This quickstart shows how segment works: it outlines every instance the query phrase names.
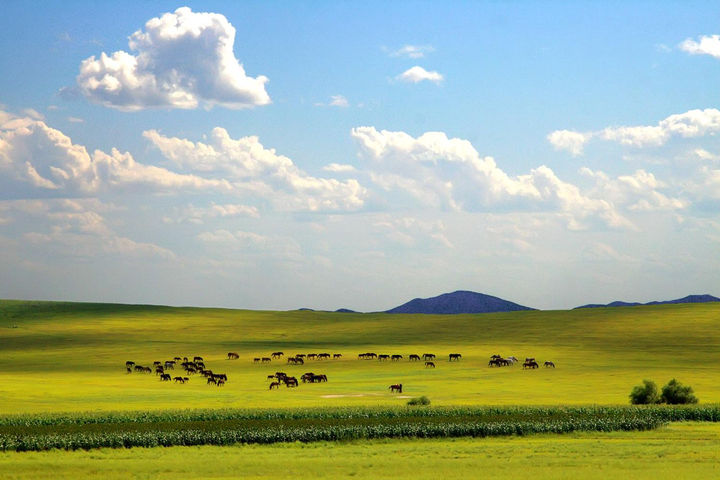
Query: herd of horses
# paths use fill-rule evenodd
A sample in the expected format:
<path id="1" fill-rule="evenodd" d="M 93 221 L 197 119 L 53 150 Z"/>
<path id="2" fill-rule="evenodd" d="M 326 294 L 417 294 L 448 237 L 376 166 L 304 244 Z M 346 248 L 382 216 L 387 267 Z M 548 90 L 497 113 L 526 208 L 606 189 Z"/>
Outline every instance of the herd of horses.
<path id="1" fill-rule="evenodd" d="M 171 360 L 166 360 L 164 363 L 156 360 L 153 364 L 156 376 L 159 376 L 160 381 L 173 381 L 176 383 L 184 384 L 189 382 L 190 376 L 173 376 L 167 371 L 174 370 L 177 364 L 184 370 L 186 375 L 199 374 L 207 379 L 207 385 L 224 386 L 228 380 L 227 374 L 213 373 L 215 372 L 206 368 L 203 357 L 198 356 L 195 356 L 191 362 L 187 357 L 175 357 Z M 132 361 L 127 361 L 125 365 L 127 373 L 152 373 L 153 369 L 150 367 L 138 365 Z M 228 358 L 235 354 L 238 359 L 240 355 L 231 353 Z"/>
<path id="2" fill-rule="evenodd" d="M 127 373 L 152 373 L 153 369 L 161 381 L 172 381 L 183 384 L 189 382 L 190 376 L 173 376 L 167 371 L 174 370 L 178 364 L 184 370 L 186 375 L 199 374 L 207 379 L 207 385 L 224 386 L 228 380 L 227 375 L 216 373 L 206 368 L 203 357 L 196 356 L 191 360 L 187 357 L 175 357 L 164 362 L 157 361 L 153 362 L 153 368 L 139 365 L 132 361 L 127 361 L 125 365 Z M 298 387 L 300 383 L 323 383 L 328 381 L 327 375 L 308 372 L 300 376 L 300 380 L 283 372 L 277 372 L 272 375 L 268 375 L 267 379 L 271 381 L 269 389 L 278 389 L 283 384 L 288 388 Z M 299 354 L 287 357 L 287 364 L 294 365 L 304 365 L 306 360 L 322 361 L 331 359 L 337 360 L 342 358 L 342 354 L 316 353 Z M 358 354 L 358 359 L 398 362 L 404 359 L 403 355 L 395 354 L 377 354 L 372 352 Z M 488 363 L 488 367 L 500 367 L 511 366 L 520 361 L 514 356 L 503 357 L 497 354 L 491 356 Z M 431 353 L 424 353 L 423 355 L 411 354 L 407 357 L 409 362 L 417 362 L 424 361 L 425 368 L 435 368 L 436 355 Z M 253 363 L 267 363 L 280 359 L 284 356 L 284 351 L 273 352 L 269 357 L 257 357 L 253 358 Z M 523 363 L 523 369 L 538 369 L 539 365 L 535 358 L 527 357 Z M 391 393 L 402 393 L 403 389 L 402 382 L 388 387 Z M 457 362 L 462 359 L 462 355 L 458 353 L 452 353 L 448 355 L 448 362 Z M 229 352 L 227 356 L 228 360 L 238 360 L 241 356 L 235 352 Z M 555 368 L 555 364 L 550 361 L 546 361 L 543 366 Z"/>

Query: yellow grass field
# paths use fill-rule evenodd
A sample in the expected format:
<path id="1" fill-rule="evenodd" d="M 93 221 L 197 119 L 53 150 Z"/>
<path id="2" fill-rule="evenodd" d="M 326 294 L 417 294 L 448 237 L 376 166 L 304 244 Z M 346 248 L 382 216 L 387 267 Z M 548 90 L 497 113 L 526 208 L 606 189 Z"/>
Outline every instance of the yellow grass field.
<path id="1" fill-rule="evenodd" d="M 720 304 L 702 304 L 447 316 L 321 313 L 304 311 L 278 312 L 43 302 L 0 301 L 0 413 L 16 413 L 236 407 L 258 408 L 390 404 L 404 404 L 408 396 L 427 395 L 435 405 L 468 404 L 627 404 L 629 389 L 646 377 L 661 385 L 674 377 L 693 386 L 702 403 L 720 402 Z M 186 385 L 160 382 L 154 374 L 125 374 L 125 360 L 151 366 L 153 361 L 195 355 L 203 356 L 207 367 L 230 378 L 226 387 L 209 386 L 197 375 Z M 288 366 L 284 359 L 268 365 L 254 364 L 252 359 L 279 350 L 287 353 L 342 353 L 342 360 L 307 362 L 305 366 Z M 307 371 L 327 374 L 330 382 L 269 391 L 266 376 L 280 370 L 298 376 Z M 521 367 L 487 368 L 488 357 L 495 353 L 555 361 L 557 368 L 522 371 Z M 402 362 L 361 361 L 356 354 L 367 351 L 404 355 Z M 435 370 L 408 361 L 408 354 L 438 354 Z M 388 385 L 402 382 L 406 388 L 402 397 L 388 392 Z M 447 362 L 448 353 L 462 353 L 461 362 Z M 229 351 L 240 353 L 240 360 L 226 360 Z"/>

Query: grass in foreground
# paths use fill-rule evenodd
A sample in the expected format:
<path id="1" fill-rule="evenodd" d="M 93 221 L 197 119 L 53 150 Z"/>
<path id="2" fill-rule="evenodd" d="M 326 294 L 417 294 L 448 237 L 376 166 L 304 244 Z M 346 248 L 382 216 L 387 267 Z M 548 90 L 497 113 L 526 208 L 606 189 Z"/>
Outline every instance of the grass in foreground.
<path id="1" fill-rule="evenodd" d="M 703 403 L 720 402 L 720 338 L 717 327 L 720 322 L 720 304 L 678 305 L 454 316 L 275 312 L 74 303 L 0 301 L 0 413 L 72 411 L 151 410 L 240 407 L 255 408 L 405 404 L 407 397 L 428 396 L 434 405 L 583 404 L 627 404 L 630 389 L 646 377 L 663 383 L 674 377 L 693 387 Z M 195 376 L 187 386 L 161 382 L 153 375 L 125 374 L 124 364 L 127 359 L 145 365 L 177 356 L 203 355 L 209 368 L 229 375 L 225 388 L 209 386 Z M 319 352 L 343 353 L 342 361 L 309 362 L 304 366 L 288 366 L 284 360 L 267 365 L 252 364 L 253 357 L 266 356 L 279 349 L 287 354 Z M 296 376 L 308 371 L 328 374 L 329 383 L 269 391 L 266 376 L 280 370 Z M 487 359 L 494 353 L 554 361 L 559 368 L 524 371 L 519 367 L 487 368 Z M 357 361 L 357 354 L 365 351 L 405 355 L 402 362 Z M 437 353 L 436 370 L 406 361 L 409 354 Z M 390 395 L 388 384 L 404 383 L 404 395 Z M 448 363 L 447 354 L 458 352 L 464 356 L 461 362 Z M 229 351 L 240 352 L 240 361 L 227 361 Z"/>
<path id="2" fill-rule="evenodd" d="M 133 478 L 344 478 L 390 478 L 397 479 L 476 478 L 516 480 L 633 478 L 637 479 L 672 480 L 720 477 L 720 424 L 674 423 L 667 427 L 645 432 L 616 432 L 608 433 L 586 432 L 563 435 L 546 435 L 480 438 L 379 440 L 301 444 L 250 445 L 224 447 L 185 447 L 122 449 L 104 449 L 88 451 L 12 452 L 0 453 L 0 470 L 5 478 L 28 479 L 57 477 L 59 473 L 65 478 L 102 478 L 106 480 Z"/>

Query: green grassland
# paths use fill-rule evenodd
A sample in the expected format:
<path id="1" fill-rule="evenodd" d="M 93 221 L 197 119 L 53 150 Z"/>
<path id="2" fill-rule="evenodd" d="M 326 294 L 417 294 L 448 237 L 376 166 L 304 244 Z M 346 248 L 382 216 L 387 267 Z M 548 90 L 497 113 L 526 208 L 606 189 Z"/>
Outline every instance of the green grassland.
<path id="1" fill-rule="evenodd" d="M 199 408 L 263 408 L 362 405 L 402 405 L 408 396 L 428 395 L 435 405 L 498 405 L 625 404 L 631 387 L 648 377 L 661 384 L 674 377 L 693 386 L 702 403 L 720 403 L 720 304 L 675 305 L 449 316 L 321 313 L 305 311 L 283 312 L 44 302 L 0 301 L 0 414 L 70 411 L 152 410 Z M 210 369 L 230 376 L 225 387 L 209 386 L 197 375 L 186 385 L 160 382 L 155 375 L 125 374 L 126 359 L 148 366 L 155 360 L 201 355 Z M 307 362 L 305 366 L 287 366 L 284 360 L 267 365 L 252 364 L 253 357 L 266 356 L 279 349 L 287 354 L 319 352 L 343 353 L 341 360 Z M 298 376 L 307 371 L 327 374 L 330 382 L 269 391 L 266 376 L 279 370 Z M 487 368 L 488 357 L 495 353 L 555 361 L 557 368 L 522 371 L 521 367 Z M 367 351 L 405 355 L 402 362 L 361 361 L 356 354 Z M 437 353 L 437 369 L 425 369 L 422 363 L 407 362 L 408 354 Z M 390 393 L 387 385 L 400 382 L 406 386 L 402 396 Z M 461 362 L 447 362 L 448 353 L 462 353 Z M 226 360 L 228 351 L 239 352 L 241 360 Z"/>
<path id="2" fill-rule="evenodd" d="M 106 480 L 132 478 L 391 478 L 395 479 L 474 478 L 519 480 L 628 478 L 662 480 L 717 478 L 720 474 L 720 423 L 674 423 L 661 429 L 642 432 L 586 432 L 563 435 L 545 435 L 481 438 L 374 440 L 343 442 L 294 443 L 290 444 L 117 449 L 100 449 L 88 451 L 12 452 L 0 453 L 0 468 L 3 478 L 31 479 L 42 478 L 102 478 Z"/>

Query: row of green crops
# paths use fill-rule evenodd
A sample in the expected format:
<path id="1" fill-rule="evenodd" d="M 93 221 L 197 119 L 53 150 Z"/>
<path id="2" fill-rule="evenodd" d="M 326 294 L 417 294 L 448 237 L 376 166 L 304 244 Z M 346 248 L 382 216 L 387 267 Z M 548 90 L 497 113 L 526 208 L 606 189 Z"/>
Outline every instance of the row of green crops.
<path id="1" fill-rule="evenodd" d="M 76 425 L 105 424 L 192 422 L 259 420 L 330 420 L 426 418 L 469 417 L 479 419 L 490 417 L 517 417 L 546 418 L 560 416 L 652 416 L 664 421 L 703 421 L 720 422 L 720 405 L 690 405 L 684 406 L 648 405 L 644 406 L 478 406 L 430 407 L 357 407 L 270 409 L 203 409 L 138 412 L 90 412 L 76 413 L 8 415 L 0 416 L 0 427 Z"/>
<path id="2" fill-rule="evenodd" d="M 102 447 L 141 447 L 184 445 L 229 445 L 235 443 L 307 442 L 392 437 L 440 437 L 522 435 L 537 433 L 567 433 L 577 431 L 611 431 L 648 430 L 673 421 L 720 421 L 720 405 L 659 406 L 568 406 L 546 407 L 522 406 L 494 407 L 372 407 L 258 410 L 203 410 L 59 414 L 0 416 L 0 450 L 22 451 L 56 449 L 86 449 Z"/>

